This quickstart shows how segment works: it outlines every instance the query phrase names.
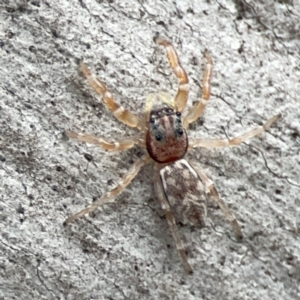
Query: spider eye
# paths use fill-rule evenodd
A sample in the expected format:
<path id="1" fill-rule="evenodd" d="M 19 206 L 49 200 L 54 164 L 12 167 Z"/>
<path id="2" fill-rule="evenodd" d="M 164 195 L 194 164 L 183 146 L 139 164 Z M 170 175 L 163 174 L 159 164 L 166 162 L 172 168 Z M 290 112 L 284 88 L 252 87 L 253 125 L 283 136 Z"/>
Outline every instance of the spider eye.
<path id="1" fill-rule="evenodd" d="M 155 138 L 157 141 L 161 141 L 162 139 L 162 135 L 161 134 L 157 134 L 155 137 Z"/>
<path id="2" fill-rule="evenodd" d="M 181 113 L 180 112 L 176 112 L 176 116 L 180 117 L 181 115 Z"/>
<path id="3" fill-rule="evenodd" d="M 183 135 L 183 130 L 182 129 L 178 129 L 177 132 L 178 135 L 181 136 Z"/>

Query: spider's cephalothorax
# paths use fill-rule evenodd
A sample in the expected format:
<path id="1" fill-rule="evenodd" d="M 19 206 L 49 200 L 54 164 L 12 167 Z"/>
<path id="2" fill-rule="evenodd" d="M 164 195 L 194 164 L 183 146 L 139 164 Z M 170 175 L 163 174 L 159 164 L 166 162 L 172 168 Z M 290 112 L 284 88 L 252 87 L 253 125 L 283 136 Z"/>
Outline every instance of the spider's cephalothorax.
<path id="1" fill-rule="evenodd" d="M 152 94 L 147 98 L 145 115 L 143 119 L 118 104 L 103 82 L 90 72 L 86 65 L 81 62 L 81 69 L 90 84 L 103 98 L 105 104 L 112 112 L 116 118 L 130 127 L 138 129 L 142 134 L 124 138 L 116 142 L 112 142 L 107 139 L 86 134 L 67 131 L 66 136 L 99 146 L 108 151 L 117 151 L 129 149 L 136 145 L 146 148 L 148 153 L 136 160 L 130 171 L 125 175 L 115 188 L 81 211 L 70 217 L 65 221 L 65 225 L 93 211 L 100 206 L 111 201 L 127 187 L 145 164 L 154 161 L 154 189 L 163 209 L 178 251 L 182 259 L 186 271 L 191 273 L 192 269 L 187 259 L 184 243 L 182 241 L 175 221 L 197 225 L 203 225 L 206 214 L 206 201 L 209 196 L 216 201 L 226 217 L 231 223 L 235 231 L 237 239 L 241 240 L 242 234 L 239 224 L 224 202 L 219 196 L 212 182 L 202 170 L 197 169 L 183 158 L 187 151 L 199 147 L 209 148 L 235 146 L 265 131 L 278 119 L 279 115 L 273 117 L 261 126 L 244 134 L 232 139 L 212 139 L 200 138 L 188 139 L 186 131 L 188 125 L 201 116 L 210 97 L 212 66 L 212 59 L 208 51 L 204 51 L 207 62 L 202 84 L 203 95 L 183 118 L 181 113 L 185 108 L 188 100 L 189 86 L 187 74 L 181 65 L 177 54 L 171 43 L 159 38 L 155 41 L 166 48 L 169 61 L 173 70 L 179 81 L 179 87 L 175 99 L 164 93 Z"/>
<path id="2" fill-rule="evenodd" d="M 149 114 L 148 129 L 146 133 L 146 146 L 149 154 L 153 160 L 159 163 L 169 163 L 178 160 L 184 156 L 188 148 L 188 142 L 186 130 L 184 129 L 182 119 L 181 113 L 177 111 L 172 107 L 166 103 L 163 103 L 159 105 L 153 105 Z M 155 95 L 159 98 L 159 94 Z"/>

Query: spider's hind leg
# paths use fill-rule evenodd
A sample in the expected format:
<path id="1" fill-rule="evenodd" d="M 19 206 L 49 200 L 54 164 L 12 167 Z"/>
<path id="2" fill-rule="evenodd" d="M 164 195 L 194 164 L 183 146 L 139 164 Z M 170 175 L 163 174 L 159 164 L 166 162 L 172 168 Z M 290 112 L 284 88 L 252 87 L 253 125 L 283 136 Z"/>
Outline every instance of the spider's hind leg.
<path id="1" fill-rule="evenodd" d="M 159 179 L 159 174 L 156 169 L 154 176 L 154 187 L 156 195 L 161 204 L 161 208 L 162 208 L 166 217 L 176 246 L 178 252 L 181 257 L 185 269 L 187 273 L 191 274 L 193 271 L 188 261 L 184 244 L 180 236 L 180 234 L 177 226 L 176 223 L 174 215 L 172 211 L 169 203 L 163 191 L 160 180 Z"/>
<path id="2" fill-rule="evenodd" d="M 127 187 L 139 172 L 142 167 L 151 160 L 149 156 L 148 155 L 144 155 L 144 156 L 136 161 L 129 172 L 126 174 L 124 176 L 120 181 L 117 186 L 109 192 L 106 193 L 103 197 L 98 199 L 84 209 L 77 213 L 71 216 L 65 220 L 64 225 L 68 225 L 68 224 L 85 215 L 95 210 L 100 206 L 111 201 Z"/>
<path id="3" fill-rule="evenodd" d="M 235 232 L 235 234 L 237 241 L 241 241 L 243 239 L 243 235 L 240 227 L 234 215 L 229 209 L 223 199 L 219 197 L 219 195 L 216 189 L 212 180 L 206 176 L 206 175 L 203 171 L 197 170 L 198 175 L 199 175 L 203 182 L 210 192 L 211 196 L 215 200 L 227 219 L 230 221 L 233 228 Z"/>

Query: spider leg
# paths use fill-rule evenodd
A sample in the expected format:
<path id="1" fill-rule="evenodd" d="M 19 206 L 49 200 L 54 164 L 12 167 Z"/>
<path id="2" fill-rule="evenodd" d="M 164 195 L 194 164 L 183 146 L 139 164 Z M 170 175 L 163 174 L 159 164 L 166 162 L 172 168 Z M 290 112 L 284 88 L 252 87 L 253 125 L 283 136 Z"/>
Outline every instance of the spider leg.
<path id="1" fill-rule="evenodd" d="M 164 194 L 163 190 L 161 186 L 161 183 L 158 177 L 159 176 L 158 172 L 155 172 L 154 181 L 154 187 L 156 194 L 158 198 L 161 203 L 161 206 L 164 212 L 168 222 L 172 235 L 176 245 L 177 250 L 182 259 L 184 266 L 185 269 L 187 273 L 193 273 L 193 271 L 188 261 L 185 248 L 181 238 L 180 235 L 177 225 L 169 203 Z"/>
<path id="2" fill-rule="evenodd" d="M 67 131 L 66 130 L 65 134 L 67 137 L 81 141 L 98 146 L 108 151 L 120 151 L 132 148 L 136 143 L 140 146 L 145 147 L 145 142 L 143 142 L 140 138 L 136 136 L 118 140 L 119 141 L 111 142 L 109 141 L 100 137 L 97 137 L 92 135 Z"/>
<path id="3" fill-rule="evenodd" d="M 140 130 L 142 129 L 142 123 L 139 117 L 134 114 L 128 110 L 119 105 L 115 100 L 112 94 L 110 93 L 105 84 L 94 75 L 82 61 L 80 65 L 81 70 L 94 90 L 103 97 L 103 100 L 108 109 L 112 112 L 117 119 L 130 127 L 134 127 Z"/>
<path id="4" fill-rule="evenodd" d="M 127 187 L 135 177 L 143 166 L 151 160 L 148 154 L 146 155 L 145 155 L 141 158 L 137 160 L 127 174 L 125 174 L 116 187 L 102 197 L 98 199 L 84 209 L 77 213 L 71 216 L 65 220 L 64 225 L 67 225 L 77 219 L 91 212 L 92 212 L 100 206 L 111 201 Z"/>
<path id="5" fill-rule="evenodd" d="M 174 216 L 171 210 L 170 211 L 170 207 L 164 209 L 165 213 L 171 232 L 176 244 L 176 247 L 182 259 L 184 266 L 185 269 L 187 273 L 193 273 L 193 271 L 189 263 L 186 255 L 186 251 L 183 243 L 180 236 L 175 220 Z"/>
<path id="6" fill-rule="evenodd" d="M 240 226 L 239 225 L 234 215 L 229 209 L 223 199 L 219 197 L 218 193 L 212 181 L 206 175 L 206 174 L 197 170 L 197 172 L 207 188 L 208 188 L 212 197 L 217 203 L 227 219 L 230 221 L 235 232 L 236 238 L 239 241 L 241 241 L 243 237 Z"/>
<path id="7" fill-rule="evenodd" d="M 212 75 L 213 63 L 212 58 L 208 50 L 206 50 L 204 54 L 207 61 L 207 63 L 202 82 L 202 98 L 200 98 L 198 102 L 196 102 L 194 106 L 190 109 L 189 113 L 185 116 L 184 121 L 185 128 L 187 128 L 188 124 L 192 123 L 193 122 L 201 116 L 203 112 L 210 97 L 211 91 L 211 79 Z"/>
<path id="8" fill-rule="evenodd" d="M 173 70 L 173 71 L 179 80 L 179 86 L 177 94 L 174 101 L 175 106 L 177 110 L 177 111 L 182 112 L 185 107 L 188 99 L 189 89 L 189 82 L 188 77 L 186 72 L 181 65 L 178 55 L 174 47 L 169 41 L 159 38 L 155 40 L 157 44 L 162 45 L 166 48 L 168 59 Z"/>
<path id="9" fill-rule="evenodd" d="M 210 148 L 218 148 L 238 145 L 245 141 L 258 135 L 268 130 L 272 124 L 278 120 L 280 116 L 281 115 L 277 115 L 275 116 L 274 116 L 268 120 L 261 126 L 254 129 L 249 132 L 239 136 L 232 139 L 203 139 L 199 138 L 195 139 L 191 138 L 189 141 L 189 150 L 199 147 Z"/>

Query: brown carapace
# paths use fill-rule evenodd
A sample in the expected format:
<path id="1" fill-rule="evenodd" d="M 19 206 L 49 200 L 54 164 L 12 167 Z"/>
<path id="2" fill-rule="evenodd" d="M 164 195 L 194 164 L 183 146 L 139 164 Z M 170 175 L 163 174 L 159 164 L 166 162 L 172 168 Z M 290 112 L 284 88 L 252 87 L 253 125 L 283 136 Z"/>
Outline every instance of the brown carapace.
<path id="1" fill-rule="evenodd" d="M 150 112 L 150 117 L 148 125 L 148 129 L 146 133 L 146 142 L 147 150 L 149 154 L 153 160 L 159 163 L 168 163 L 176 161 L 184 156 L 188 148 L 188 140 L 186 131 L 183 126 L 181 118 L 181 113 L 175 111 L 172 107 L 165 105 L 156 108 L 152 108 Z"/>
<path id="2" fill-rule="evenodd" d="M 188 261 L 184 244 L 181 238 L 176 224 L 176 220 L 194 225 L 203 226 L 207 212 L 206 205 L 207 199 L 212 199 L 216 201 L 223 212 L 232 225 L 238 240 L 242 240 L 242 233 L 239 225 L 234 216 L 229 210 L 224 201 L 219 196 L 212 182 L 203 171 L 183 159 L 187 151 L 199 147 L 209 148 L 235 146 L 255 136 L 264 132 L 278 119 L 279 115 L 273 117 L 261 126 L 233 139 L 216 139 L 188 138 L 187 131 L 189 125 L 201 116 L 210 97 L 211 79 L 213 63 L 210 53 L 206 50 L 204 54 L 207 61 L 202 83 L 202 96 L 183 117 L 182 113 L 186 107 L 189 91 L 189 84 L 188 77 L 180 62 L 177 54 L 171 43 L 158 37 L 155 42 L 165 47 L 170 64 L 179 81 L 179 87 L 175 98 L 164 92 L 148 95 L 146 102 L 146 110 L 143 118 L 142 118 L 122 107 L 118 104 L 103 82 L 93 75 L 84 63 L 81 63 L 81 69 L 90 84 L 103 98 L 105 104 L 118 120 L 129 126 L 139 130 L 139 134 L 113 142 L 101 137 L 67 131 L 66 135 L 71 138 L 96 145 L 108 151 L 119 151 L 129 149 L 136 145 L 145 149 L 145 155 L 136 160 L 129 172 L 123 176 L 116 187 L 81 211 L 65 220 L 65 225 L 93 211 L 98 207 L 111 201 L 127 187 L 145 164 L 154 162 L 154 189 L 163 209 L 178 251 L 182 259 L 186 271 L 192 274 L 192 269 Z"/>

